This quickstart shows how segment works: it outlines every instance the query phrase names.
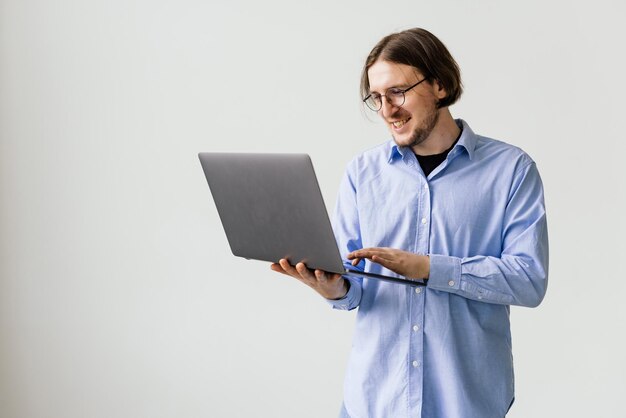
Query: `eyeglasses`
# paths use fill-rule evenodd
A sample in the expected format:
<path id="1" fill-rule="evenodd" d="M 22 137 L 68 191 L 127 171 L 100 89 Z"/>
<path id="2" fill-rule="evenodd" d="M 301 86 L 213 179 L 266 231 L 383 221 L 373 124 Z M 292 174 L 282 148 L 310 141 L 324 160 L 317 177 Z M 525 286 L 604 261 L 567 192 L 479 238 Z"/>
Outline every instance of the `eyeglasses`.
<path id="1" fill-rule="evenodd" d="M 405 89 L 401 89 L 393 87 L 389 89 L 382 95 L 375 92 L 370 94 L 362 100 L 372 111 L 378 112 L 382 107 L 382 97 L 385 97 L 388 103 L 395 107 L 399 107 L 403 105 L 405 101 L 405 93 L 412 89 L 424 81 L 428 79 L 428 76 L 420 81 L 409 87 Z"/>

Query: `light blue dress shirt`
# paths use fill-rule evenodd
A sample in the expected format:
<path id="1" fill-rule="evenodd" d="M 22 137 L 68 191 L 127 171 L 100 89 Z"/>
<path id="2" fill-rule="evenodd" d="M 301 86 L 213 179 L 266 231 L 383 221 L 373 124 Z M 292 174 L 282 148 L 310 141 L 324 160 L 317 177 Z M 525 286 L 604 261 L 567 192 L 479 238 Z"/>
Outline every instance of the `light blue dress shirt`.
<path id="1" fill-rule="evenodd" d="M 444 162 L 425 177 L 413 152 L 390 141 L 367 151 L 352 160 L 341 184 L 333 221 L 333 226 L 342 255 L 363 247 L 391 247 L 430 256 L 430 276 L 425 287 L 400 285 L 366 278 L 350 278 L 350 290 L 342 300 L 328 301 L 337 309 L 350 310 L 358 307 L 355 332 L 344 385 L 344 405 L 351 418 L 503 418 L 514 397 L 514 380 L 509 315 L 509 305 L 536 307 L 542 300 L 547 288 L 548 240 L 542 183 L 534 161 L 519 148 L 475 134 L 463 120 L 456 120 L 463 132 Z M 359 266 L 373 273 L 394 274 L 379 265 L 365 261 Z"/>

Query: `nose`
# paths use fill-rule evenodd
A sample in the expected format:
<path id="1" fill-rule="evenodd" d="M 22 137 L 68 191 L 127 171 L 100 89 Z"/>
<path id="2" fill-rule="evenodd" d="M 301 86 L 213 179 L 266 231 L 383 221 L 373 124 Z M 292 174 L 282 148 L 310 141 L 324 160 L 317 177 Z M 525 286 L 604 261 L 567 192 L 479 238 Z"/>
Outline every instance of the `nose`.
<path id="1" fill-rule="evenodd" d="M 383 99 L 381 96 L 381 105 L 382 105 L 380 110 L 382 113 L 382 117 L 387 118 L 393 114 L 399 107 L 394 105 L 385 97 Z"/>

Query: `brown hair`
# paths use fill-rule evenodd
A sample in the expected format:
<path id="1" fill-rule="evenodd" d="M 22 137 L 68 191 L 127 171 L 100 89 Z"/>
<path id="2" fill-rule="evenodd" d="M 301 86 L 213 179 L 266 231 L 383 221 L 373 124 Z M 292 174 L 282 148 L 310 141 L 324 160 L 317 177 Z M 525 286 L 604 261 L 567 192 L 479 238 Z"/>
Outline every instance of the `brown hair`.
<path id="1" fill-rule="evenodd" d="M 368 56 L 362 71 L 360 90 L 363 98 L 370 94 L 369 87 L 368 69 L 379 60 L 408 65 L 417 69 L 428 81 L 437 80 L 447 93 L 446 97 L 440 100 L 437 105 L 438 108 L 446 107 L 455 103 L 461 96 L 463 89 L 458 65 L 445 46 L 439 39 L 425 29 L 415 28 L 391 34 L 381 39 Z"/>

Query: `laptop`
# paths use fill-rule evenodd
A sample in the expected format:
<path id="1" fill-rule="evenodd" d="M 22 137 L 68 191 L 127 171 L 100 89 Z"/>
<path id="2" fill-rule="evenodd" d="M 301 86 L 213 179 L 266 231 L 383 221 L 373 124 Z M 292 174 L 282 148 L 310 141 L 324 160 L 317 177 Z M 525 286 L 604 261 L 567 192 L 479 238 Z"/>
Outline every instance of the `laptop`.
<path id="1" fill-rule="evenodd" d="M 310 269 L 318 269 L 347 276 L 372 278 L 390 282 L 424 286 L 423 282 L 400 277 L 388 276 L 347 268 L 342 261 L 310 156 L 306 154 L 248 153 L 223 153 L 203 152 L 198 155 L 232 252 L 235 256 L 274 263 L 285 257 L 292 265 L 302 262 Z"/>

